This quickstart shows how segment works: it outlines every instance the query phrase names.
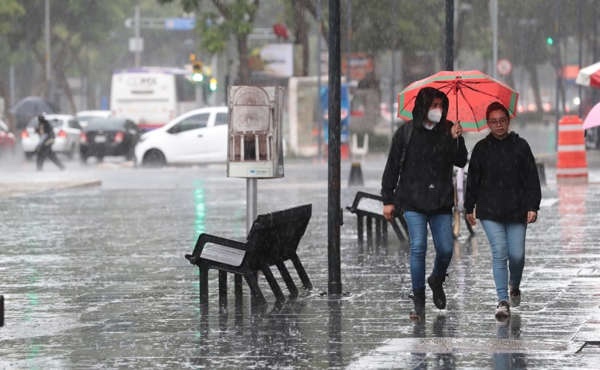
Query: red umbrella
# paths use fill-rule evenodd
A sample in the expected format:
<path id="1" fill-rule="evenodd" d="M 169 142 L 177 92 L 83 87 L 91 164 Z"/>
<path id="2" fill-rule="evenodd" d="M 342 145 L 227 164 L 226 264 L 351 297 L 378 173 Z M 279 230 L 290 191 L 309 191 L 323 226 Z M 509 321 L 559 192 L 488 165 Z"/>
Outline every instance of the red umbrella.
<path id="1" fill-rule="evenodd" d="M 408 120 L 412 119 L 412 111 L 417 94 L 424 87 L 433 87 L 443 92 L 448 96 L 450 104 L 447 117 L 451 120 L 460 121 L 461 125 L 465 131 L 480 131 L 486 127 L 486 120 L 485 113 L 488 105 L 495 101 L 501 102 L 509 111 L 511 117 L 515 116 L 519 94 L 508 86 L 486 74 L 476 70 L 468 71 L 442 71 L 421 80 L 413 82 L 398 94 L 398 117 Z"/>
<path id="2" fill-rule="evenodd" d="M 596 88 L 600 88 L 600 62 L 593 64 L 584 68 L 580 69 L 576 78 L 576 83 L 583 86 L 588 86 Z"/>

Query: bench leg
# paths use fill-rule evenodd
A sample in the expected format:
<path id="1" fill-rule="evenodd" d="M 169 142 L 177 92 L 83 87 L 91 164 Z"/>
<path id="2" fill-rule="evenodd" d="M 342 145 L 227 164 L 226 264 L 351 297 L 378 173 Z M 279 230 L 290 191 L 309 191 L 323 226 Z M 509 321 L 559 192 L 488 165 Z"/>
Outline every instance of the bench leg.
<path id="1" fill-rule="evenodd" d="M 264 264 L 261 267 L 261 271 L 262 271 L 270 286 L 275 296 L 277 301 L 284 301 L 285 297 L 280 287 L 270 269 L 268 265 Z"/>
<path id="2" fill-rule="evenodd" d="M 266 303 L 264 296 L 261 291 L 257 281 L 257 277 L 256 273 L 251 273 L 244 275 L 244 277 L 251 290 L 251 305 L 260 305 Z"/>
<path id="3" fill-rule="evenodd" d="M 298 274 L 302 282 L 305 289 L 308 290 L 312 290 L 313 287 L 311 282 L 300 260 L 297 255 L 298 254 L 294 254 L 291 258 L 291 259 Z"/>
<path id="4" fill-rule="evenodd" d="M 375 222 L 375 228 L 376 226 L 375 234 L 376 242 L 376 246 L 380 246 L 381 244 L 381 236 L 382 232 L 381 230 L 382 228 L 381 223 L 382 225 L 382 220 L 380 219 L 376 219 Z"/>
<path id="5" fill-rule="evenodd" d="M 234 287 L 235 301 L 236 307 L 241 307 L 243 303 L 242 279 L 241 275 L 236 274 L 234 278 Z"/>
<path id="6" fill-rule="evenodd" d="M 219 271 L 219 305 L 220 309 L 224 309 L 227 305 L 227 272 L 223 271 Z"/>
<path id="7" fill-rule="evenodd" d="M 367 216 L 366 219 L 367 246 L 368 248 L 372 248 L 373 244 L 373 237 L 372 222 L 372 218 Z"/>
<path id="8" fill-rule="evenodd" d="M 203 306 L 207 306 L 208 304 L 208 266 L 204 264 L 199 264 L 199 285 L 200 293 L 199 291 L 200 305 Z"/>
<path id="9" fill-rule="evenodd" d="M 357 216 L 357 226 L 358 242 L 359 246 L 363 247 L 364 238 L 364 234 L 363 236 L 364 230 L 363 225 L 364 219 L 363 221 L 364 217 L 362 216 Z"/>
<path id="10" fill-rule="evenodd" d="M 382 224 L 382 239 L 383 245 L 387 247 L 388 245 L 388 236 L 387 221 L 383 221 Z"/>
<path id="11" fill-rule="evenodd" d="M 298 290 L 295 284 L 290 275 L 288 270 L 283 262 L 279 262 L 281 263 L 277 263 L 277 266 L 279 271 L 283 278 L 290 293 L 290 296 L 294 298 L 298 296 Z"/>

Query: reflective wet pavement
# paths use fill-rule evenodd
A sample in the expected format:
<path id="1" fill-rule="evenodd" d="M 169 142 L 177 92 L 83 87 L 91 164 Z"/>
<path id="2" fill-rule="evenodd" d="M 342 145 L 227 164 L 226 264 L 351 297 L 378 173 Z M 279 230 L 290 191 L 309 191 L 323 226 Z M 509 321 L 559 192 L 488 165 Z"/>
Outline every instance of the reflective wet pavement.
<path id="1" fill-rule="evenodd" d="M 245 180 L 226 178 L 224 166 L 140 170 L 126 167 L 73 168 L 58 177 L 64 180 L 101 180 L 101 186 L 0 197 L 0 292 L 5 298 L 5 326 L 0 329 L 0 368 L 274 368 L 397 368 L 440 369 L 465 368 L 596 369 L 600 360 L 599 346 L 584 341 L 600 341 L 600 170 L 591 169 L 589 185 L 557 184 L 552 166 L 545 169 L 549 184 L 543 188 L 543 202 L 539 220 L 528 232 L 522 303 L 505 327 L 494 320 L 495 299 L 489 248 L 480 226 L 471 239 L 464 228 L 457 242 L 447 282 L 448 310 L 435 310 L 428 291 L 426 321 L 416 325 L 408 319 L 410 280 L 406 245 L 391 237 L 390 247 L 358 248 L 354 216 L 345 211 L 341 243 L 343 298 L 331 301 L 323 292 L 327 292 L 327 165 L 315 162 L 287 161 L 285 179 L 258 181 L 258 212 L 262 213 L 306 203 L 313 203 L 313 216 L 298 252 L 316 289 L 277 308 L 264 279 L 258 278 L 270 303 L 265 312 L 251 312 L 247 295 L 241 307 L 236 307 L 231 293 L 227 313 L 219 313 L 216 274 L 212 272 L 209 316 L 201 315 L 198 303 L 198 272 L 182 256 L 192 250 L 196 236 L 203 231 L 241 240 L 245 232 Z M 358 189 L 377 193 L 385 158 L 372 155 L 362 165 L 365 187 L 346 187 L 350 163 L 342 164 L 342 206 L 349 205 Z M 39 175 L 25 165 L 0 176 L 26 181 L 59 176 L 51 169 Z"/>

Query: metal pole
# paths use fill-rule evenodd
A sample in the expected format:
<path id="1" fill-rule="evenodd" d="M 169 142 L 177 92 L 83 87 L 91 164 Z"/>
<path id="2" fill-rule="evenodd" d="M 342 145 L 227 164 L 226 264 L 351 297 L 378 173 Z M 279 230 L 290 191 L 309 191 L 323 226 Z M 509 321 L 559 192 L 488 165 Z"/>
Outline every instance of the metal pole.
<path id="1" fill-rule="evenodd" d="M 340 296 L 342 291 L 340 260 L 340 227 L 341 223 L 340 192 L 340 135 L 341 91 L 340 24 L 340 0 L 329 0 L 329 47 L 328 114 L 329 118 L 328 159 L 328 270 L 328 295 Z"/>
<path id="2" fill-rule="evenodd" d="M 492 40 L 492 65 L 491 67 L 492 71 L 492 75 L 495 79 L 497 76 L 498 48 L 498 4 L 497 0 L 490 0 L 490 14 L 492 30 L 493 39 Z"/>
<path id="3" fill-rule="evenodd" d="M 454 45 L 454 0 L 446 0 L 446 27 L 445 50 L 446 51 L 445 58 L 445 69 L 451 72 L 454 68 L 454 57 L 453 53 Z"/>
<path id="4" fill-rule="evenodd" d="M 582 6 L 582 0 L 577 0 L 577 16 L 578 22 L 577 20 L 578 26 L 578 61 L 579 69 L 581 69 L 583 65 L 582 66 L 583 60 L 582 62 L 583 57 L 582 52 L 583 47 L 582 45 L 583 41 Z M 578 113 L 579 117 L 582 117 L 583 113 L 582 89 L 582 85 L 578 85 L 578 94 L 579 100 Z"/>
<path id="5" fill-rule="evenodd" d="M 246 204 L 247 208 L 246 213 L 246 235 L 248 235 L 255 219 L 257 215 L 257 178 L 246 178 Z M 236 274 L 234 278 L 234 290 L 236 305 L 242 305 L 242 279 L 241 275 Z"/>
<path id="6" fill-rule="evenodd" d="M 246 235 L 250 232 L 251 227 L 257 215 L 257 178 L 246 178 L 246 203 L 247 207 L 246 220 Z"/>
<path id="7" fill-rule="evenodd" d="M 318 151 L 318 158 L 320 162 L 323 157 L 322 149 L 323 133 L 323 117 L 322 113 L 320 96 L 322 83 L 321 78 L 322 71 L 321 70 L 321 37 L 322 39 L 321 30 L 321 0 L 317 0 L 317 21 L 318 25 L 317 42 L 317 99 L 315 108 L 316 114 L 317 131 L 318 137 L 317 141 Z"/>
<path id="8" fill-rule="evenodd" d="M 391 136 L 393 137 L 395 131 L 395 127 L 394 122 L 395 118 L 394 104 L 396 100 L 396 97 L 394 89 L 396 84 L 395 77 L 396 72 L 395 67 L 396 62 L 395 59 L 395 48 L 392 48 L 391 53 L 391 61 L 392 65 L 391 74 L 392 74 L 390 84 L 390 104 L 389 108 L 390 112 L 390 120 Z"/>
<path id="9" fill-rule="evenodd" d="M 346 35 L 347 39 L 346 52 L 346 83 L 350 83 L 351 76 L 350 73 L 350 64 L 351 42 L 351 38 L 352 16 L 352 0 L 347 0 L 347 6 Z"/>
<path id="10" fill-rule="evenodd" d="M 396 48 L 396 40 L 393 40 L 391 44 L 392 45 L 391 54 L 391 70 L 390 93 L 390 108 L 389 106 L 390 114 L 390 119 L 391 137 L 393 137 L 395 130 L 394 119 L 396 118 L 394 113 L 394 105 L 396 98 L 395 92 L 394 91 L 396 83 L 395 77 L 396 73 L 396 60 L 395 56 Z M 392 1 L 392 11 L 393 19 L 397 21 L 397 1 Z M 400 109 L 400 107 L 397 108 Z"/>
<path id="11" fill-rule="evenodd" d="M 50 0 L 45 0 L 44 20 L 45 24 L 44 30 L 45 42 L 45 74 L 47 86 L 47 97 L 52 101 L 53 93 L 52 89 L 51 62 L 51 46 L 50 23 Z"/>
<path id="12" fill-rule="evenodd" d="M 140 65 L 141 55 L 141 51 L 138 44 L 140 39 L 140 8 L 139 4 L 135 6 L 134 11 L 134 35 L 136 47 L 134 54 L 134 63 L 135 67 L 139 67 Z"/>

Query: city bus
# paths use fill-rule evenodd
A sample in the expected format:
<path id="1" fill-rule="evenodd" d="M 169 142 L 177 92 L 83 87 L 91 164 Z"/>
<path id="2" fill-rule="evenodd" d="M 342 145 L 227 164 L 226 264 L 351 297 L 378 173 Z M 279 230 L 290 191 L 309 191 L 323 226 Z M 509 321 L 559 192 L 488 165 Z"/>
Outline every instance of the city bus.
<path id="1" fill-rule="evenodd" d="M 197 108 L 195 98 L 195 87 L 190 78 L 190 73 L 184 69 L 164 67 L 140 67 L 120 70 L 115 71 L 112 76 L 110 99 L 110 108 L 112 115 L 131 119 L 144 131 L 151 130 L 162 126 L 179 115 L 192 109 Z"/>

